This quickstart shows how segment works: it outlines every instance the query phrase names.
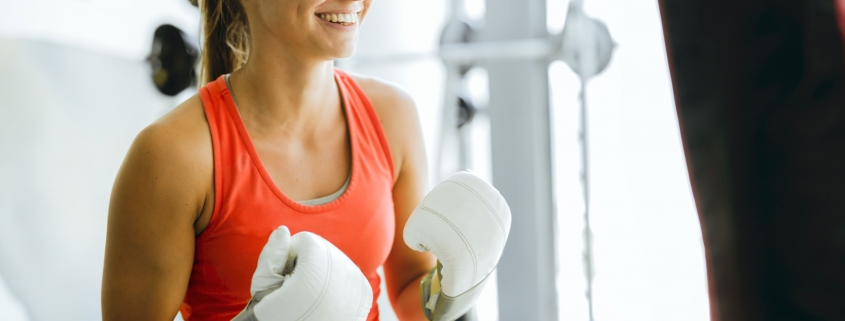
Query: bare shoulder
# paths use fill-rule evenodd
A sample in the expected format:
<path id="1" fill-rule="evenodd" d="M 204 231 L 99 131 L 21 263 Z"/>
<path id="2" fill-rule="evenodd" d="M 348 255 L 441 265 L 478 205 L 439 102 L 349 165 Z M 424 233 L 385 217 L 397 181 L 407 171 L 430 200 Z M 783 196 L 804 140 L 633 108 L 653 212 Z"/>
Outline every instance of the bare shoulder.
<path id="1" fill-rule="evenodd" d="M 148 126 L 139 133 L 132 144 L 119 173 L 116 185 L 124 185 L 137 186 L 136 190 L 142 188 L 151 194 L 149 200 L 165 201 L 160 197 L 167 199 L 178 196 L 184 202 L 196 204 L 196 211 L 202 210 L 203 204 L 208 196 L 208 191 L 213 189 L 213 152 L 210 132 L 199 96 L 194 96 L 181 104 Z"/>
<path id="2" fill-rule="evenodd" d="M 418 112 L 411 95 L 397 85 L 377 78 L 358 74 L 350 73 L 351 77 L 359 84 L 371 102 L 382 124 L 394 157 L 394 162 L 399 170 L 403 161 L 407 158 L 409 153 L 413 153 L 423 147 Z"/>
<path id="3" fill-rule="evenodd" d="M 184 102 L 148 126 L 139 133 L 133 147 L 144 148 L 146 153 L 154 156 L 167 158 L 166 161 L 175 162 L 181 165 L 193 167 L 207 165 L 213 165 L 213 159 L 210 132 L 201 101 L 197 94 Z"/>
<path id="4" fill-rule="evenodd" d="M 407 92 L 397 85 L 374 77 L 351 73 L 350 76 L 359 84 L 373 104 L 380 116 L 383 114 L 386 116 L 397 116 L 400 114 L 411 113 L 416 115 L 416 108 L 413 100 Z"/>

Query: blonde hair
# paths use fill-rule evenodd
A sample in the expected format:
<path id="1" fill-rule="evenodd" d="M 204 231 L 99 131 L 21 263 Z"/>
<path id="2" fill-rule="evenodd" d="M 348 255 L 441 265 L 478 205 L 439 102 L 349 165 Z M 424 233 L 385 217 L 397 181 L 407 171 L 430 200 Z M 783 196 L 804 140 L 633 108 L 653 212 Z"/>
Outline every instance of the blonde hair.
<path id="1" fill-rule="evenodd" d="M 216 79 L 221 75 L 235 71 L 246 63 L 249 55 L 250 41 L 250 35 L 248 21 L 243 7 L 239 0 L 199 0 L 199 6 L 201 14 L 203 42 L 202 47 L 202 59 L 200 75 L 200 82 L 201 86 Z"/>

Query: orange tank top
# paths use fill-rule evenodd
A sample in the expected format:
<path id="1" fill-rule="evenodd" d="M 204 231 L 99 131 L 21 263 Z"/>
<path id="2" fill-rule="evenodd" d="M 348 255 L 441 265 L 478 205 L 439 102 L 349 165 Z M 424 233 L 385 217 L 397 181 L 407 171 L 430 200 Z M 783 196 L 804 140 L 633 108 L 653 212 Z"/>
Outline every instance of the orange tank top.
<path id="1" fill-rule="evenodd" d="M 180 310 L 185 320 L 230 320 L 244 308 L 250 298 L 251 277 L 257 265 L 257 259 L 271 232 L 281 225 L 286 225 L 292 234 L 302 231 L 310 231 L 323 237 L 335 245 L 357 264 L 372 285 L 374 299 L 368 320 L 378 320 L 378 310 L 375 300 L 379 295 L 380 279 L 375 270 L 386 260 L 394 239 L 395 220 L 392 196 L 394 177 L 392 158 L 379 120 L 370 102 L 360 87 L 344 72 L 335 69 L 335 79 L 340 90 L 348 124 L 352 156 L 351 177 L 346 191 L 338 198 L 326 204 L 314 206 L 303 205 L 290 199 L 274 184 L 258 156 L 223 76 L 203 87 L 199 91 L 211 132 L 214 162 L 215 203 L 211 220 L 207 228 L 196 238 L 194 262 L 186 295 Z"/>

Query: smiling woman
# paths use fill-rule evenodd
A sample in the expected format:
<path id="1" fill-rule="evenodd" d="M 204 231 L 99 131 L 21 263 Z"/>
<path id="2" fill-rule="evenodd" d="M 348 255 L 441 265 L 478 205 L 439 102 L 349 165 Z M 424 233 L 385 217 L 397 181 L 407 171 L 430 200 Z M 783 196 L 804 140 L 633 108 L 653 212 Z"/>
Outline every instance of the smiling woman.
<path id="1" fill-rule="evenodd" d="M 426 190 L 426 162 L 419 121 L 412 99 L 396 87 L 369 77 L 349 74 L 333 67 L 333 60 L 350 56 L 355 51 L 360 23 L 364 21 L 371 2 L 347 0 L 322 1 L 306 0 L 200 0 L 204 38 L 202 77 L 204 85 L 197 94 L 143 130 L 135 140 L 116 179 L 111 199 L 103 285 L 103 315 L 105 320 L 170 320 L 180 309 L 185 320 L 228 320 L 237 318 L 332 320 L 336 319 L 377 320 L 380 277 L 375 270 L 382 265 L 390 303 L 401 320 L 426 320 L 420 298 L 420 281 L 434 268 L 434 255 L 413 251 L 401 241 L 404 225 Z M 340 278 L 322 276 L 328 271 L 347 276 Z"/>

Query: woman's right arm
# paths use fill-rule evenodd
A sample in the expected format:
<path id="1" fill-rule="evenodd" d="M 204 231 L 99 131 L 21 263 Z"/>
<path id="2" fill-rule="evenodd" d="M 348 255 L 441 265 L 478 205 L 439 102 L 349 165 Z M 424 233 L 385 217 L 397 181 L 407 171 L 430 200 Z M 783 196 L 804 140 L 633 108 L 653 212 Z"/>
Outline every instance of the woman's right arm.
<path id="1" fill-rule="evenodd" d="M 145 129 L 136 137 L 120 169 L 114 184 L 109 207 L 107 236 L 102 288 L 102 308 L 103 320 L 173 320 L 184 298 L 193 264 L 195 238 L 199 231 L 197 222 L 207 221 L 213 204 L 213 158 L 210 135 L 200 101 L 196 95 Z"/>

